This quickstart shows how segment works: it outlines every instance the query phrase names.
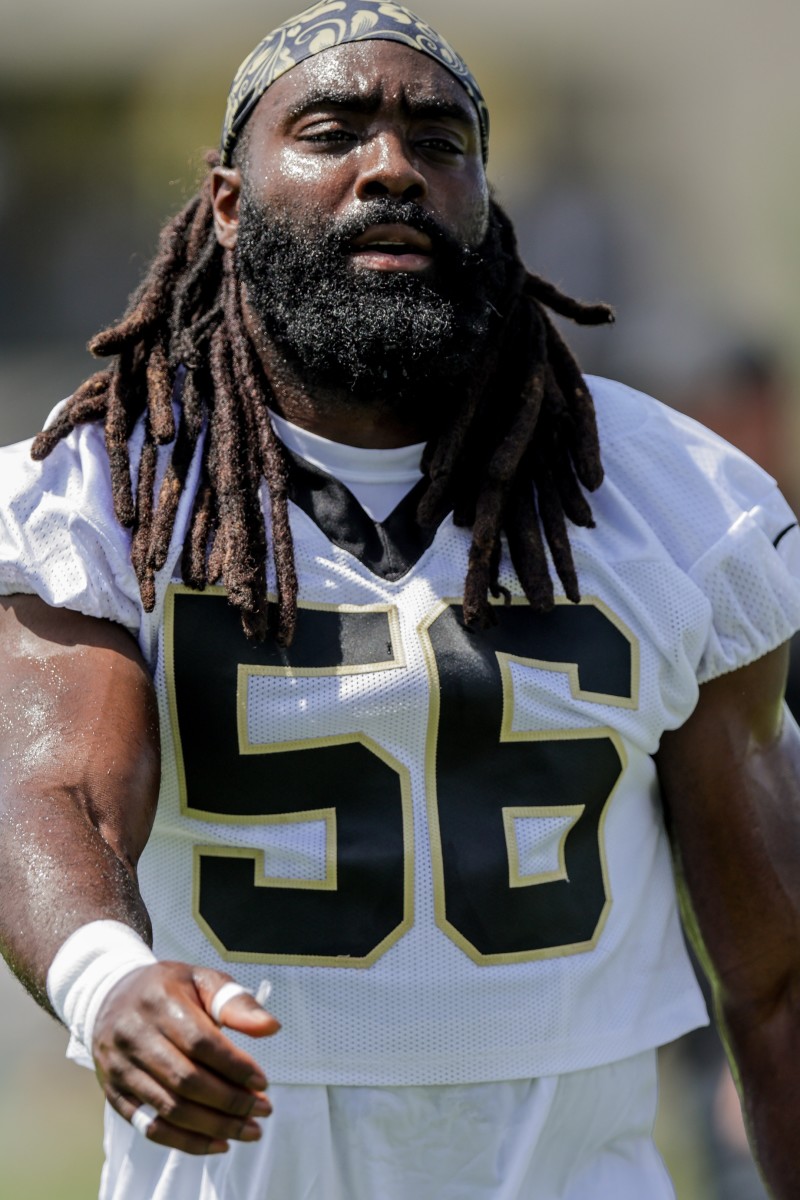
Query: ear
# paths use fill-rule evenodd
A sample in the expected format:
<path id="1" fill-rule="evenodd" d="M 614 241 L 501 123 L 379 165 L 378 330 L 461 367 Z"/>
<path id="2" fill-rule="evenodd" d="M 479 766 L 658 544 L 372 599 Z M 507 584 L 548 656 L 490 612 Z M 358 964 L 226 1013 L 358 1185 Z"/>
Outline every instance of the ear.
<path id="1" fill-rule="evenodd" d="M 227 249 L 233 249 L 236 244 L 238 231 L 239 203 L 241 188 L 241 175 L 238 168 L 215 167 L 212 172 L 212 203 L 216 236 L 219 243 Z"/>

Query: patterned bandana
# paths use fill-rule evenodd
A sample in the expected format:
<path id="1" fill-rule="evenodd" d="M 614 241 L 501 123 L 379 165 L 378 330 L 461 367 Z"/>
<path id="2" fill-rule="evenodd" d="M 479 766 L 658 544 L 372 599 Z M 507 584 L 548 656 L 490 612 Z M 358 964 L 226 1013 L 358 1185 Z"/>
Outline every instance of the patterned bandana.
<path id="1" fill-rule="evenodd" d="M 480 127 L 483 158 L 485 163 L 488 153 L 489 115 L 481 91 L 465 63 L 439 34 L 403 6 L 382 0 L 321 0 L 314 5 L 277 28 L 264 38 L 239 67 L 229 93 L 222 133 L 221 158 L 223 165 L 229 165 L 237 138 L 260 98 L 276 79 L 306 59 L 338 45 L 368 40 L 388 40 L 402 43 L 431 57 L 447 69 L 464 88 L 477 110 Z"/>

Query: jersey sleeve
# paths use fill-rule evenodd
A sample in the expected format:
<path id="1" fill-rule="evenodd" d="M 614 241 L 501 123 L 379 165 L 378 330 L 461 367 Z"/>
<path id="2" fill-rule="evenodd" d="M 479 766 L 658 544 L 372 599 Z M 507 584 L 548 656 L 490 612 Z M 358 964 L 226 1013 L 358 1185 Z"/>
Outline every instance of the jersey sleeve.
<path id="1" fill-rule="evenodd" d="M 753 661 L 790 638 L 800 627 L 800 531 L 793 514 L 777 488 L 773 488 L 746 511 L 691 569 L 690 576 L 711 602 L 713 617 L 708 639 L 698 669 L 698 680 L 702 683 Z"/>
<path id="2" fill-rule="evenodd" d="M 114 514 L 109 471 L 102 428 L 92 424 L 78 427 L 42 463 L 31 460 L 29 441 L 0 449 L 0 595 L 19 593 L 37 594 L 48 604 L 78 611 L 90 616 L 113 620 L 138 635 L 142 614 L 137 583 L 130 560 L 130 532 L 121 527 Z"/>
<path id="3" fill-rule="evenodd" d="M 644 517 L 667 553 L 706 598 L 711 609 L 702 652 L 695 670 L 700 684 L 754 661 L 790 638 L 800 627 L 800 534 L 796 518 L 773 479 L 747 457 L 694 420 L 629 389 L 603 381 L 591 381 L 597 405 L 606 472 L 626 494 L 629 503 Z"/>

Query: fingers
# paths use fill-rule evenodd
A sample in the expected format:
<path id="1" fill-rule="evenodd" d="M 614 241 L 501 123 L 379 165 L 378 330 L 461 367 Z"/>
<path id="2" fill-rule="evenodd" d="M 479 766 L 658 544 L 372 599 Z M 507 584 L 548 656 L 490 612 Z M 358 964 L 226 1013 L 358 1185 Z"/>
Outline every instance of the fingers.
<path id="1" fill-rule="evenodd" d="M 149 1104 L 141 1104 L 132 1114 L 130 1122 L 131 1124 L 141 1136 L 146 1138 L 150 1127 L 153 1121 L 157 1119 L 158 1115 L 156 1111 Z"/>
<path id="2" fill-rule="evenodd" d="M 209 1142 L 234 1140 L 248 1142 L 258 1141 L 262 1132 L 258 1120 L 252 1115 L 254 1110 L 261 1116 L 268 1116 L 269 1102 L 264 1098 L 250 1097 L 245 1105 L 241 1103 L 238 1107 L 246 1109 L 242 1115 L 234 1115 L 194 1101 L 165 1087 L 147 1071 L 128 1071 L 126 1078 L 127 1093 L 112 1083 L 113 1090 L 118 1094 L 127 1094 L 131 1100 L 140 1100 L 153 1108 L 156 1119 L 156 1128 L 148 1129 L 148 1136 L 155 1140 L 169 1140 L 176 1129 L 205 1139 Z"/>
<path id="3" fill-rule="evenodd" d="M 272 1113 L 271 1104 L 263 1092 L 236 1085 L 189 1058 L 165 1038 L 155 1039 L 148 1045 L 146 1055 L 110 1055 L 106 1064 L 107 1077 L 123 1090 L 130 1090 L 147 1102 L 155 1103 L 162 1115 L 169 1115 L 162 1099 L 194 1103 L 241 1122 L 252 1116 L 264 1117 Z M 139 1086 L 141 1078 L 150 1078 L 158 1090 L 153 1090 L 154 1099 Z"/>
<path id="4" fill-rule="evenodd" d="M 160 963 L 132 975 L 109 994 L 95 1025 L 94 1054 L 99 1078 L 114 1109 L 129 1121 L 142 1105 L 151 1106 L 156 1116 L 149 1122 L 147 1110 L 137 1116 L 137 1128 L 144 1129 L 149 1140 L 194 1154 L 221 1153 L 231 1140 L 251 1142 L 262 1136 L 258 1121 L 273 1111 L 264 1091 L 268 1081 L 257 1062 L 231 1042 L 209 1016 L 214 996 L 231 978 L 219 972 L 173 963 Z M 279 1023 L 259 1006 L 251 994 L 228 989 L 228 1000 L 217 1007 L 224 1024 L 256 1036 L 267 1036 L 277 1031 Z"/>
<path id="5" fill-rule="evenodd" d="M 208 1014 L 215 993 L 231 978 L 212 969 L 193 968 L 184 964 L 162 962 L 135 973 L 123 981 L 109 994 L 97 1017 L 93 1050 L 96 1062 L 103 1067 L 114 1052 L 129 1060 L 145 1057 L 159 1046 L 159 1034 L 187 1057 L 240 1087 L 261 1092 L 266 1086 L 265 1075 L 256 1060 L 230 1041 Z M 277 1031 L 279 1023 L 261 1008 L 249 993 L 234 997 L 225 1007 L 223 1018 L 232 1027 L 257 1036 L 267 1036 Z"/>
<path id="6" fill-rule="evenodd" d="M 194 1155 L 218 1154 L 226 1152 L 229 1148 L 229 1143 L 225 1139 L 208 1138 L 196 1133 L 171 1126 L 158 1116 L 146 1126 L 144 1133 L 148 1140 Z M 107 1084 L 105 1090 L 107 1099 L 120 1116 L 132 1123 L 135 1114 L 142 1109 L 139 1101 Z"/>
<path id="7" fill-rule="evenodd" d="M 158 1028 L 165 1038 L 195 1065 L 207 1068 L 207 1072 L 241 1088 L 253 1092 L 262 1092 L 267 1085 L 266 1076 L 256 1060 L 231 1042 L 207 1014 L 204 1008 L 197 1004 L 191 1009 L 170 1007 L 163 1015 Z M 237 1003 L 253 1002 L 251 997 L 241 997 L 227 1004 L 226 1021 Z M 262 1011 L 262 1020 L 275 1021 Z"/>
<path id="8" fill-rule="evenodd" d="M 222 1024 L 221 1015 L 222 1010 L 229 1001 L 238 995 L 247 994 L 247 989 L 233 980 L 221 986 L 213 997 L 209 1014 L 217 1024 Z"/>
<path id="9" fill-rule="evenodd" d="M 256 1037 L 271 1036 L 280 1030 L 281 1026 L 277 1019 L 265 1010 L 264 1005 L 268 999 L 271 987 L 266 981 L 262 982 L 255 997 L 246 989 L 221 973 L 208 968 L 195 968 L 193 976 L 195 985 L 206 1011 L 216 1023 Z"/>

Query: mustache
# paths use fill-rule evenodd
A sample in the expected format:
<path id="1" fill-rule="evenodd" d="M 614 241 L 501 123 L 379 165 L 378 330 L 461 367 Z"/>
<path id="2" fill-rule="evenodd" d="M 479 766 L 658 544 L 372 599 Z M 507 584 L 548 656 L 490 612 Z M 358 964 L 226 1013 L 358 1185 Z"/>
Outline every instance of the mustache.
<path id="1" fill-rule="evenodd" d="M 480 256 L 475 250 L 460 241 L 426 210 L 414 202 L 395 200 L 385 197 L 364 202 L 353 216 L 333 220 L 328 231 L 331 248 L 343 253 L 349 252 L 353 240 L 377 225 L 406 225 L 429 237 L 435 254 L 462 263 L 479 261 Z"/>

